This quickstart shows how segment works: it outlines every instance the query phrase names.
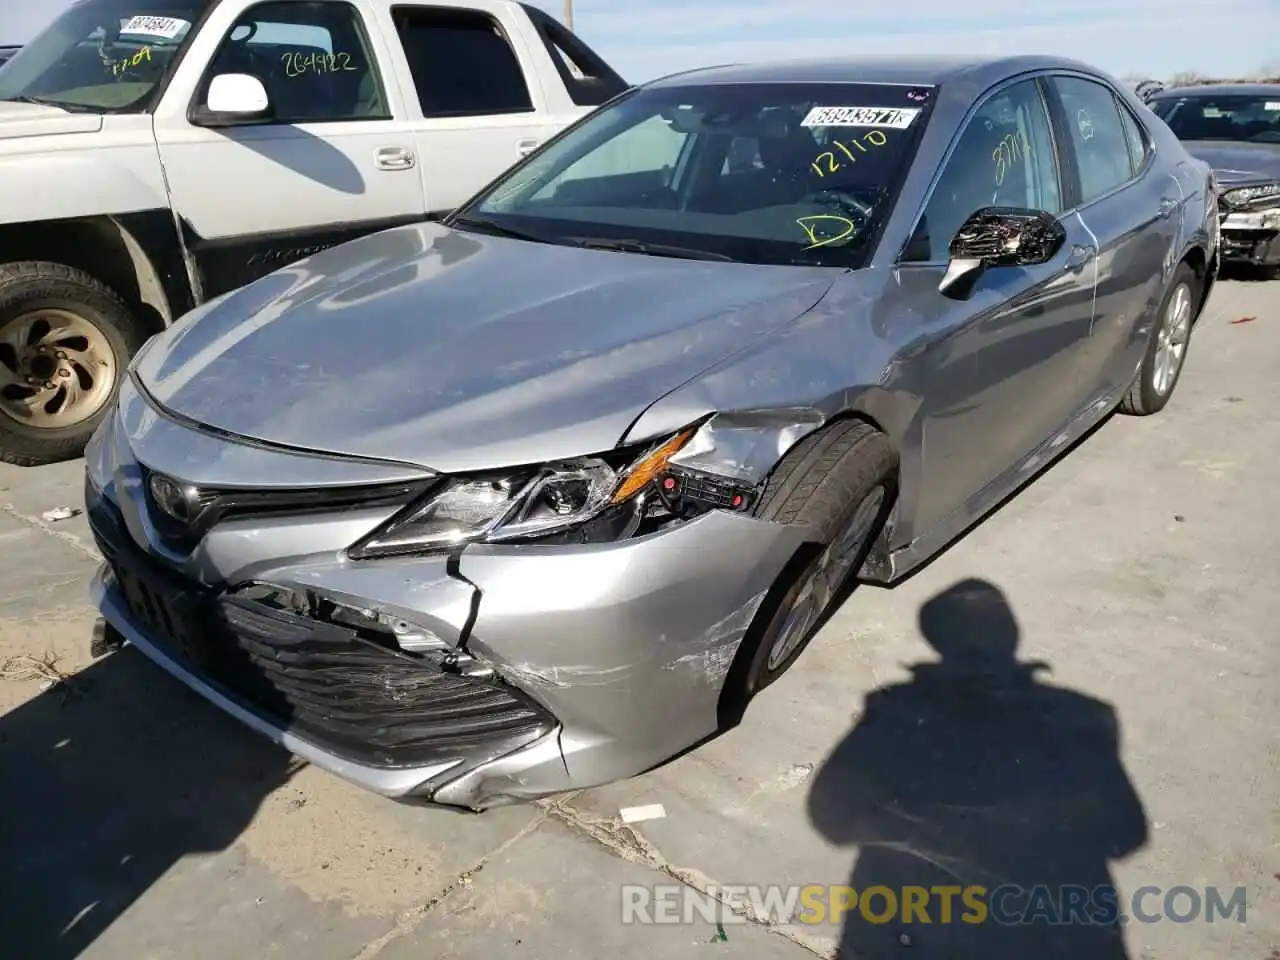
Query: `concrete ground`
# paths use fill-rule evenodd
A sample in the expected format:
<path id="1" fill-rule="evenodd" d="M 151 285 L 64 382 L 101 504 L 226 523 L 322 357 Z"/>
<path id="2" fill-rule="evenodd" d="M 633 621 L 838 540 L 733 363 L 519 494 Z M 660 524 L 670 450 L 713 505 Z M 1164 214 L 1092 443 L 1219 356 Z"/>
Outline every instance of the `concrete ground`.
<path id="1" fill-rule="evenodd" d="M 86 583 L 97 562 L 83 517 L 45 523 L 42 512 L 81 501 L 79 463 L 32 470 L 0 467 L 0 884 L 0 955 L 7 958 L 400 960 L 404 958 L 646 958 L 876 956 L 878 937 L 906 957 L 1280 958 L 1280 850 L 1277 845 L 1280 600 L 1280 416 L 1280 284 L 1230 282 L 1215 291 L 1172 405 L 1154 419 L 1116 418 L 921 574 L 892 591 L 863 587 L 847 601 L 791 672 L 756 701 L 741 727 L 654 773 L 549 803 L 471 815 L 402 806 L 367 795 L 289 757 L 205 704 L 130 649 L 92 662 Z M 642 926 L 622 923 L 623 884 L 847 884 L 1108 884 L 1112 876 L 1126 898 L 1144 886 L 1247 889 L 1247 921 L 1128 923 L 1122 948 L 1087 926 L 1028 929 L 885 923 L 773 925 L 730 921 Z M 937 661 L 917 622 L 923 604 L 970 577 L 998 586 L 1016 620 L 958 618 L 946 594 L 924 616 L 932 642 L 952 655 L 955 638 L 977 631 L 1044 669 L 1010 668 L 994 690 Z M 620 808 L 661 803 L 666 817 L 623 827 Z M 26 656 L 51 660 L 69 680 L 51 688 L 36 674 Z M 1143 901 L 1148 914 L 1164 910 L 1160 892 Z"/>

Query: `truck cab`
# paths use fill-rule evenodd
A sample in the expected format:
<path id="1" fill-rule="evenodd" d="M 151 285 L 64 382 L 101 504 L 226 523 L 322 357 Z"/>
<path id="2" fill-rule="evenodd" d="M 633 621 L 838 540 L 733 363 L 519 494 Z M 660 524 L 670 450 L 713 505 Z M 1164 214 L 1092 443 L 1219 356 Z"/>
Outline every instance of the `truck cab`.
<path id="1" fill-rule="evenodd" d="M 188 310 L 329 246 L 389 227 L 445 214 L 511 165 L 628 85 L 566 27 L 532 6 L 503 0 L 79 0 L 0 69 L 0 299 L 0 459 L 24 465 L 79 456 L 140 344 Z"/>

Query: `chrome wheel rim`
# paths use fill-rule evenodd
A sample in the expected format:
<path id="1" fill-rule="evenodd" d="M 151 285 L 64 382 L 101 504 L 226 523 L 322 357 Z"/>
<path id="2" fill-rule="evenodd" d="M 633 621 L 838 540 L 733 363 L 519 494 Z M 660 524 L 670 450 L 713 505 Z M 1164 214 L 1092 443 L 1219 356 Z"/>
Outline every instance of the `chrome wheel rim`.
<path id="1" fill-rule="evenodd" d="M 108 340 L 98 327 L 75 313 L 60 309 L 39 309 L 15 317 L 0 327 L 0 412 L 19 423 L 35 428 L 52 429 L 74 426 L 94 416 L 110 397 L 117 375 L 116 358 Z"/>
<path id="2" fill-rule="evenodd" d="M 1158 331 L 1152 378 L 1152 388 L 1162 396 L 1171 390 L 1184 359 L 1191 329 L 1192 306 L 1189 287 L 1185 284 L 1179 284 L 1170 300 Z"/>
<path id="3" fill-rule="evenodd" d="M 777 670 L 808 636 L 836 593 L 852 571 L 872 532 L 884 501 L 884 487 L 878 487 L 862 500 L 843 529 L 822 552 L 809 569 L 805 579 L 791 606 L 770 650 L 767 665 L 770 671 Z"/>

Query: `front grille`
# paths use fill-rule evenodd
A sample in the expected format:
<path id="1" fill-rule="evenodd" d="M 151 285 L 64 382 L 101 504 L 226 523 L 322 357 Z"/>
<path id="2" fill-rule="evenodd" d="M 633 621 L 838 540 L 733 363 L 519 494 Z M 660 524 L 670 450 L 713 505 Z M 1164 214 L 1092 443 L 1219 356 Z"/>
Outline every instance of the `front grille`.
<path id="1" fill-rule="evenodd" d="M 495 677 L 464 677 L 444 671 L 437 662 L 382 645 L 351 630 L 267 605 L 242 595 L 208 590 L 151 561 L 124 539 L 123 525 L 110 502 L 99 499 L 89 510 L 92 529 L 116 576 L 116 586 L 141 631 L 166 653 L 248 709 L 346 759 L 379 767 L 422 765 L 460 758 L 485 760 L 517 749 L 552 731 L 556 722 L 543 708 Z"/>
<path id="2" fill-rule="evenodd" d="M 285 515 L 298 516 L 355 509 L 391 506 L 402 507 L 429 489 L 435 480 L 312 489 L 226 489 L 189 487 L 191 500 L 191 515 L 182 522 L 171 516 L 156 503 L 151 490 L 152 471 L 144 467 L 142 471 L 143 484 L 149 515 L 156 530 L 171 549 L 190 550 L 214 525 L 228 520 Z"/>

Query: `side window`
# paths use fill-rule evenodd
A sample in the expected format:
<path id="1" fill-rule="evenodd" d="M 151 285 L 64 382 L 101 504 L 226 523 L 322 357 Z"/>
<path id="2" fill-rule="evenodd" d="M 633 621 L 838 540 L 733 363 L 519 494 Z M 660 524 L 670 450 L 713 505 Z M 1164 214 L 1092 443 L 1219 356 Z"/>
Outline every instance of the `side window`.
<path id="1" fill-rule="evenodd" d="M 1150 142 L 1146 131 L 1132 113 L 1123 103 L 1119 103 L 1121 120 L 1126 132 L 1126 137 L 1131 159 L 1131 171 L 1135 175 L 1143 169 L 1151 148 Z"/>
<path id="2" fill-rule="evenodd" d="M 945 166 L 901 259 L 908 261 L 946 262 L 951 240 L 964 221 L 976 211 L 986 206 L 1011 206 L 1060 213 L 1062 209 L 1060 186 L 1048 113 L 1037 82 L 1032 79 L 1009 86 L 986 99 L 969 120 Z"/>
<path id="3" fill-rule="evenodd" d="M 1053 81 L 1064 106 L 1069 137 L 1074 145 L 1081 182 L 1081 203 L 1088 203 L 1132 178 L 1130 149 L 1113 94 L 1107 87 L 1092 81 L 1071 77 L 1056 77 Z"/>
<path id="4" fill-rule="evenodd" d="M 202 100 L 214 75 L 240 72 L 257 77 L 266 88 L 276 123 L 290 123 L 388 119 L 390 115 L 370 43 L 357 10 L 346 2 L 267 2 L 248 8 L 232 27 L 210 65 L 201 92 Z"/>
<path id="5" fill-rule="evenodd" d="M 637 189 L 663 189 L 668 187 L 690 134 L 678 132 L 659 116 L 653 116 L 624 131 L 568 167 L 530 199 L 535 201 L 553 198 L 558 202 L 575 203 L 606 199 L 621 191 L 632 196 Z"/>
<path id="6" fill-rule="evenodd" d="M 533 112 L 533 104 L 523 69 L 499 24 L 489 14 L 460 8 L 399 6 L 392 9 L 394 23 L 408 62 L 423 115 L 427 118 L 494 115 Z"/>

